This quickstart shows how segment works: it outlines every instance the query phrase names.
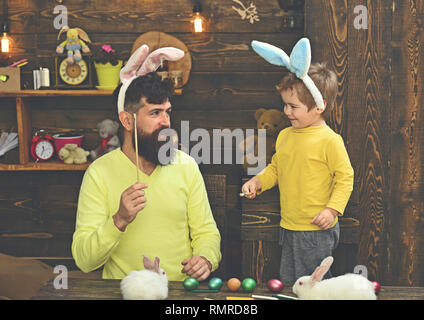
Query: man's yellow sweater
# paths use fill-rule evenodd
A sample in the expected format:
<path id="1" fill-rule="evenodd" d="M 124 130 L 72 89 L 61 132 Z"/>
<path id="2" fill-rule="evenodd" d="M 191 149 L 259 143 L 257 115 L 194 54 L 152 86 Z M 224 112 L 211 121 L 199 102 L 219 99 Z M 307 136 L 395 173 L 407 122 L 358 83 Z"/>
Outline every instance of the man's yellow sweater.
<path id="1" fill-rule="evenodd" d="M 145 189 L 146 206 L 128 226 L 124 232 L 119 231 L 114 224 L 112 216 L 118 211 L 122 192 L 136 182 L 136 167 L 121 150 L 117 149 L 101 157 L 91 164 L 84 175 L 79 197 L 75 232 L 73 238 L 72 253 L 78 267 L 85 272 L 90 272 L 104 265 L 103 278 L 123 279 L 130 271 L 143 269 L 142 254 L 153 260 L 156 255 L 160 258 L 161 266 L 166 272 L 169 280 L 184 280 L 187 276 L 181 273 L 183 259 L 197 255 L 206 257 L 212 263 L 212 270 L 216 269 L 221 258 L 220 247 L 220 236 L 210 208 L 203 179 L 196 162 L 186 154 L 177 149 L 174 163 L 166 166 L 157 166 L 149 177 L 140 170 L 140 180 L 149 186 Z"/>
<path id="2" fill-rule="evenodd" d="M 337 134 L 327 126 L 313 126 L 308 128 L 298 129 L 290 127 L 281 131 L 276 142 L 276 151 L 270 164 L 257 176 L 261 183 L 263 192 L 273 187 L 278 183 L 280 194 L 281 218 L 280 226 L 290 230 L 303 231 L 321 230 L 318 226 L 310 224 L 311 220 L 326 207 L 336 209 L 342 216 L 353 189 L 353 170 L 341 136 Z M 338 222 L 337 217 L 332 227 Z"/>

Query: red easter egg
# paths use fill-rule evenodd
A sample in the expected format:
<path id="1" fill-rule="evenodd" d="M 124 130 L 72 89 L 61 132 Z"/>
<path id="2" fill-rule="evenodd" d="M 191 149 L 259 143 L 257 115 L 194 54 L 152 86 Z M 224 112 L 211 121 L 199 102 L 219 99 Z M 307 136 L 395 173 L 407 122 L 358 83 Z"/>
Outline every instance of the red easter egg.
<path id="1" fill-rule="evenodd" d="M 374 290 L 376 295 L 379 293 L 381 286 L 377 281 L 372 281 L 373 287 L 374 285 Z"/>
<path id="2" fill-rule="evenodd" d="M 281 292 L 281 291 L 283 288 L 283 284 L 280 280 L 276 279 L 272 279 L 267 282 L 267 287 L 268 287 L 270 291 L 275 292 Z"/>

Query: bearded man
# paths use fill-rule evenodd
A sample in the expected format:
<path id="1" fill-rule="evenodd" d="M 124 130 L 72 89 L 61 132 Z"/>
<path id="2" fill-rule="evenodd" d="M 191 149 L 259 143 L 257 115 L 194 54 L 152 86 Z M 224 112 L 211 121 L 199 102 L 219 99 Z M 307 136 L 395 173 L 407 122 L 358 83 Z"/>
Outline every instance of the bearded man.
<path id="1" fill-rule="evenodd" d="M 89 272 L 103 266 L 103 278 L 121 279 L 134 270 L 143 270 L 142 255 L 152 258 L 160 257 L 161 266 L 171 281 L 181 281 L 190 276 L 204 281 L 217 267 L 221 259 L 220 244 L 221 238 L 211 211 L 202 175 L 195 160 L 180 150 L 170 148 L 165 158 L 160 151 L 168 137 L 163 133 L 170 129 L 171 97 L 173 93 L 173 86 L 171 82 L 161 79 L 154 71 L 133 80 L 126 90 L 124 108 L 118 115 L 124 131 L 122 147 L 106 154 L 94 161 L 85 173 L 79 194 L 76 225 L 72 246 L 72 254 L 77 265 L 83 272 Z M 120 86 L 115 91 L 114 95 L 117 102 Z M 133 129 L 137 128 L 137 142 Z"/>

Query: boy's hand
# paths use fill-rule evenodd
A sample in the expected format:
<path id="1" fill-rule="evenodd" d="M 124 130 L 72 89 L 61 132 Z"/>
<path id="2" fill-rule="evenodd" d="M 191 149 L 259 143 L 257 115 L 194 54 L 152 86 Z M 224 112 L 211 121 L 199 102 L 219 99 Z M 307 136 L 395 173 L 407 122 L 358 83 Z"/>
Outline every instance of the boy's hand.
<path id="1" fill-rule="evenodd" d="M 261 190 L 261 184 L 260 180 L 256 177 L 253 177 L 253 178 L 246 182 L 242 187 L 242 191 L 245 195 L 246 198 L 251 199 L 255 198 L 256 196 L 256 192 Z"/>
<path id="2" fill-rule="evenodd" d="M 316 215 L 310 223 L 319 226 L 321 229 L 326 230 L 331 227 L 334 222 L 335 219 L 338 214 L 338 211 L 328 207 L 323 210 L 317 215 Z"/>

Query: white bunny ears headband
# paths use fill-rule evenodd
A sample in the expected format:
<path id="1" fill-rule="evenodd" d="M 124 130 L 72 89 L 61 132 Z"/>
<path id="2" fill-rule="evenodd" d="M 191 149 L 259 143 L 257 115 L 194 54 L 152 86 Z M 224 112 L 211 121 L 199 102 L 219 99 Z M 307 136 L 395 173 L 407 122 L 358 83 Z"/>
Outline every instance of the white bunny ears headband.
<path id="1" fill-rule="evenodd" d="M 122 84 L 119 92 L 117 105 L 118 109 L 118 114 L 124 110 L 125 96 L 127 89 L 133 80 L 148 73 L 156 71 L 161 64 L 161 60 L 176 61 L 184 57 L 184 51 L 173 47 L 165 47 L 157 49 L 149 54 L 149 47 L 145 44 L 140 47 L 132 54 L 127 63 L 120 71 L 120 77 Z"/>
<path id="2" fill-rule="evenodd" d="M 309 68 L 311 63 L 311 49 L 309 40 L 306 38 L 301 38 L 294 47 L 289 57 L 283 50 L 270 44 L 254 40 L 251 44 L 254 51 L 268 62 L 274 65 L 286 67 L 290 71 L 296 74 L 297 77 L 303 82 L 310 92 L 313 97 L 318 109 L 325 109 L 324 101 L 321 93 L 313 81 L 308 75 Z"/>

